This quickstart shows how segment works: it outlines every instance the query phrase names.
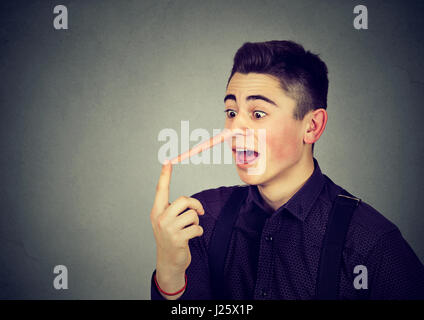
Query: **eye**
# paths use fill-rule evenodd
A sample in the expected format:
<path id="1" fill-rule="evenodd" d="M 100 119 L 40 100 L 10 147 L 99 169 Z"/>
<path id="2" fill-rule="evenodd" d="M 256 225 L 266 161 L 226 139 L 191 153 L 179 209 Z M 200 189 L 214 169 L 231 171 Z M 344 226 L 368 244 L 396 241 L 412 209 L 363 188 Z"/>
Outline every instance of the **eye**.
<path id="1" fill-rule="evenodd" d="M 233 109 L 227 109 L 223 112 L 225 112 L 228 118 L 230 118 L 230 119 L 235 117 L 236 113 Z"/>
<path id="2" fill-rule="evenodd" d="M 253 113 L 255 118 L 258 119 L 265 117 L 267 114 L 265 112 L 261 111 L 254 111 Z"/>

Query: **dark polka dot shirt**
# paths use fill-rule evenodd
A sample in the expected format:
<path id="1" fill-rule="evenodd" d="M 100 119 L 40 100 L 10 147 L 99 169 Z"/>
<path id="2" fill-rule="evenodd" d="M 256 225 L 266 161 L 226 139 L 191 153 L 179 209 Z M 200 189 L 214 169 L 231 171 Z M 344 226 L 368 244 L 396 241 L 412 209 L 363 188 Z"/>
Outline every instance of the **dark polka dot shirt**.
<path id="1" fill-rule="evenodd" d="M 191 196 L 201 201 L 206 213 L 199 218 L 204 231 L 203 236 L 191 239 L 189 243 L 192 259 L 191 263 L 186 271 L 187 279 L 187 287 L 180 299 L 212 299 L 210 280 L 208 254 L 209 245 L 216 221 L 233 188 L 248 188 L 248 195 L 241 207 L 234 227 L 226 258 L 223 281 L 232 299 L 315 299 L 317 276 L 322 243 L 330 210 L 334 199 L 343 189 L 321 172 L 317 160 L 314 158 L 315 168 L 313 174 L 296 194 L 287 202 L 275 211 L 271 211 L 264 206 L 256 185 L 221 187 L 202 191 Z M 353 215 L 349 227 L 343 252 L 339 286 L 339 299 L 424 299 L 424 267 L 396 226 L 381 214 L 362 200 Z M 154 272 L 151 281 L 151 299 L 164 299 L 159 292 L 153 280 Z M 361 274 L 353 269 L 357 266 L 362 269 Z M 357 276 L 362 276 L 359 288 Z"/>

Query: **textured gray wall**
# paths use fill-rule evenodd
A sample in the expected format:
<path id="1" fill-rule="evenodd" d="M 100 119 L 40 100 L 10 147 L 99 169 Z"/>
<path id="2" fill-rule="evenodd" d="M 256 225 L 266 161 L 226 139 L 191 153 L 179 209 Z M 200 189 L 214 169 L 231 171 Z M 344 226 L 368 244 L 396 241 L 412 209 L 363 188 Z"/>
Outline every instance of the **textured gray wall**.
<path id="1" fill-rule="evenodd" d="M 398 226 L 419 257 L 424 261 L 424 217 L 421 204 L 423 188 L 423 144 L 424 132 L 422 128 L 424 88 L 422 80 L 424 50 L 422 1 L 319 1 L 313 0 L 297 1 L 61 1 L 10 1 L 1 3 L 0 50 L 0 149 L 0 298 L 103 299 L 148 299 L 151 273 L 155 265 L 155 244 L 149 217 L 160 167 L 156 154 L 162 143 L 156 138 L 162 128 L 180 129 L 180 120 L 190 120 L 190 129 L 204 128 L 210 131 L 224 127 L 223 96 L 234 53 L 245 42 L 288 39 L 298 41 L 308 49 L 320 54 L 328 66 L 330 82 L 327 130 L 315 147 L 315 154 L 323 171 L 334 181 L 373 206 Z M 181 165 L 174 168 L 171 187 L 171 200 L 209 188 L 241 183 L 233 165 Z M 369 30 L 360 31 L 353 29 L 353 7 L 358 4 L 366 4 L 369 12 Z M 69 29 L 60 31 L 53 29 L 53 6 L 65 4 L 69 11 Z M 69 271 L 69 290 L 53 290 L 53 266 L 65 264 Z"/>

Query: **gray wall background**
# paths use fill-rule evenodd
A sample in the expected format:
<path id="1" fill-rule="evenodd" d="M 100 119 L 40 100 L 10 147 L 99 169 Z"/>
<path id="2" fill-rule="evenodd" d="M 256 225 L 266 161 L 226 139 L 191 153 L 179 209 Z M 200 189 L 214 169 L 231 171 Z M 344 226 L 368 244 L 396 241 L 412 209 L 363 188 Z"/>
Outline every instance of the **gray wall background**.
<path id="1" fill-rule="evenodd" d="M 150 277 L 155 265 L 155 244 L 149 217 L 160 169 L 156 154 L 163 143 L 156 139 L 160 130 L 173 127 L 179 133 L 181 120 L 190 120 L 190 130 L 204 128 L 210 131 L 224 127 L 223 97 L 234 53 L 245 42 L 288 39 L 297 41 L 320 56 L 328 64 L 330 81 L 327 129 L 315 147 L 315 155 L 324 173 L 340 185 L 370 204 L 397 225 L 418 256 L 424 261 L 422 193 L 423 189 L 423 97 L 423 1 L 230 1 L 10 1 L 1 3 L 0 47 L 0 149 L 0 298 L 57 299 L 150 299 Z M 241 183 L 233 165 L 187 165 L 174 167 L 171 188 L 171 202 L 181 195 L 191 195 L 201 190 Z M 358 4 L 368 5 L 369 30 L 360 31 L 353 29 L 353 7 Z M 69 271 L 69 290 L 53 290 L 53 266 L 65 264 Z M 66 5 L 69 12 L 69 30 L 53 29 L 53 7 L 58 4 Z"/>

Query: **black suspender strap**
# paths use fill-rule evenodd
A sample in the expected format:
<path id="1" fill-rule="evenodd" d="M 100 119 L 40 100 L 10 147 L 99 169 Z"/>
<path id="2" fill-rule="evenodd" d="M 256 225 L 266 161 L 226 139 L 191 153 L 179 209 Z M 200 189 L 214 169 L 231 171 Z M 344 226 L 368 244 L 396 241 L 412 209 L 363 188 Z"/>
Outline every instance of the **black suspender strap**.
<path id="1" fill-rule="evenodd" d="M 341 272 L 342 254 L 347 232 L 351 219 L 353 213 L 359 204 L 361 200 L 352 196 L 346 192 L 337 196 L 329 215 L 325 234 L 321 251 L 320 262 L 317 281 L 316 296 L 317 300 L 334 300 L 338 299 L 338 291 Z"/>
<path id="2" fill-rule="evenodd" d="M 316 290 L 316 298 L 320 300 L 336 300 L 338 297 L 338 290 L 340 279 L 340 272 L 342 260 L 342 254 L 348 228 L 354 211 L 357 207 L 361 200 L 344 191 L 338 195 L 335 200 L 329 215 L 321 251 Z M 212 234 L 208 253 L 212 294 L 213 299 L 229 299 L 228 293 L 224 281 L 224 267 L 234 225 L 238 215 L 241 206 L 247 195 L 248 187 L 241 187 L 235 188 L 221 211 Z"/>
<path id="3" fill-rule="evenodd" d="M 209 260 L 210 274 L 212 293 L 214 299 L 228 299 L 228 293 L 225 287 L 224 280 L 224 268 L 226 257 L 230 242 L 233 228 L 241 206 L 247 196 L 248 187 L 243 186 L 234 189 L 220 213 L 213 232 L 209 247 Z"/>

